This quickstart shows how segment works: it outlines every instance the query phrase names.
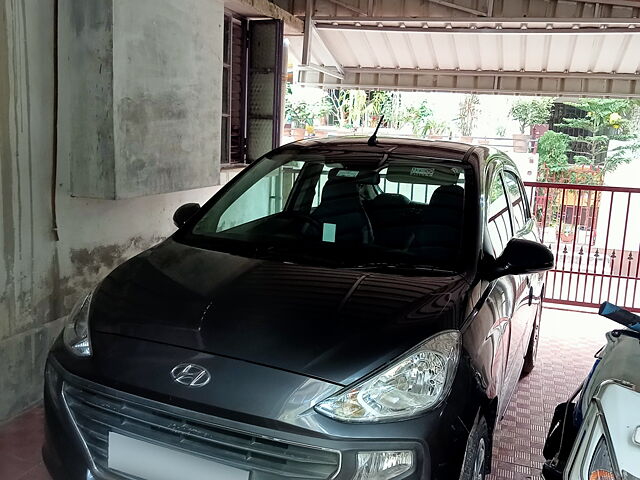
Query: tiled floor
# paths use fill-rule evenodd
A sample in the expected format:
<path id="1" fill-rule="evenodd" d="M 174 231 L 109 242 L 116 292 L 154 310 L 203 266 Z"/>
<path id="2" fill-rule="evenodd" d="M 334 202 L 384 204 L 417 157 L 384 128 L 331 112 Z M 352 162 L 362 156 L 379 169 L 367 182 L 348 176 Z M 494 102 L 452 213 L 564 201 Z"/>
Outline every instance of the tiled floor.
<path id="1" fill-rule="evenodd" d="M 544 313 L 540 347 L 537 366 L 529 376 L 521 381 L 508 410 L 496 433 L 494 452 L 494 467 L 491 480 L 513 479 L 518 480 L 537 477 L 543 461 L 541 453 L 546 433 L 555 405 L 565 400 L 587 373 L 593 363 L 593 355 L 604 342 L 604 332 L 615 328 L 615 324 L 593 315 L 547 309 Z M 42 425 L 43 413 L 41 408 L 34 408 L 0 429 L 0 480 L 49 480 L 40 456 L 43 431 Z"/>
<path id="2" fill-rule="evenodd" d="M 49 480 L 50 478 L 41 459 L 41 449 L 43 438 L 43 408 L 33 408 L 6 425 L 0 428 L 0 480 Z"/>
<path id="3" fill-rule="evenodd" d="M 495 441 L 493 453 L 493 472 L 490 478 L 496 480 L 538 478 L 543 462 L 542 449 L 555 406 L 564 401 L 571 395 L 590 370 L 594 362 L 594 355 L 605 342 L 604 333 L 619 326 L 597 315 L 550 309 L 546 309 L 543 314 L 539 351 L 536 367 L 530 375 L 521 380 L 506 413 L 495 434 Z"/>

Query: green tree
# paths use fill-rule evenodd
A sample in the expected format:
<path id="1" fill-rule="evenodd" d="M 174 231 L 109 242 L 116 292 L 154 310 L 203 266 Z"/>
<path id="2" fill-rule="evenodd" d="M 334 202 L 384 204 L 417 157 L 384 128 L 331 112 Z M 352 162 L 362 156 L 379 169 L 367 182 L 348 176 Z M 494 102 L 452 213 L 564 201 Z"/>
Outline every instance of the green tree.
<path id="1" fill-rule="evenodd" d="M 480 110 L 479 106 L 480 102 L 479 98 L 475 93 L 470 95 L 466 95 L 463 100 L 459 104 L 458 116 L 455 121 L 460 131 L 462 136 L 472 136 L 475 127 L 480 114 Z"/>
<path id="2" fill-rule="evenodd" d="M 640 145 L 631 143 L 616 148 L 609 153 L 609 140 L 617 140 L 629 142 L 638 138 L 631 130 L 632 125 L 628 118 L 632 115 L 633 105 L 629 100 L 619 99 L 582 99 L 578 102 L 566 103 L 586 112 L 586 116 L 579 118 L 565 118 L 563 123 L 558 125 L 560 127 L 574 129 L 584 132 L 584 134 L 569 137 L 579 154 L 573 157 L 575 164 L 588 166 L 602 177 L 607 172 L 615 170 L 621 164 L 631 162 L 633 153 L 640 149 Z"/>
<path id="3" fill-rule="evenodd" d="M 531 126 L 539 124 L 544 124 L 548 123 L 551 113 L 553 102 L 552 98 L 542 98 L 527 100 L 521 99 L 515 102 L 510 111 L 510 116 L 519 123 L 520 129 L 520 133 L 524 134 L 527 126 L 531 127 Z"/>
<path id="4" fill-rule="evenodd" d="M 538 180 L 547 182 L 554 181 L 562 181 L 561 177 L 565 176 L 570 167 L 567 154 L 570 147 L 570 137 L 566 134 L 552 131 L 548 131 L 540 137 L 538 144 L 539 161 L 538 174 Z"/>

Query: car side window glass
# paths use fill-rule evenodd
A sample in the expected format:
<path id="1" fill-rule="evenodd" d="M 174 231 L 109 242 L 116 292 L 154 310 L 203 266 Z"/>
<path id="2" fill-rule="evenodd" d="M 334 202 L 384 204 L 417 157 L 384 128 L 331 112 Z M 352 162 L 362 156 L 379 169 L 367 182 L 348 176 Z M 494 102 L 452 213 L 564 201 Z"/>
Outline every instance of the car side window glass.
<path id="1" fill-rule="evenodd" d="M 513 218 L 516 230 L 519 231 L 524 228 L 527 220 L 527 210 L 520 186 L 516 176 L 511 172 L 505 171 L 503 175 L 505 186 L 507 190 L 512 209 Z"/>
<path id="2" fill-rule="evenodd" d="M 494 251 L 496 257 L 500 255 L 513 235 L 507 197 L 503 185 L 500 175 L 496 175 L 493 180 L 489 192 L 487 219 L 487 225 L 488 231 Z"/>

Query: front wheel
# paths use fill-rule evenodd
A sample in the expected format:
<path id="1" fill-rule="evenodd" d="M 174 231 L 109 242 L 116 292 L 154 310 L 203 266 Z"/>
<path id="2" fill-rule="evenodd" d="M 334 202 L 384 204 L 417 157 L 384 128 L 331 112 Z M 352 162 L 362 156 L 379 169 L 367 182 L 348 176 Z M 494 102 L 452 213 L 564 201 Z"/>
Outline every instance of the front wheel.
<path id="1" fill-rule="evenodd" d="M 489 450 L 490 444 L 487 424 L 484 417 L 480 417 L 470 433 L 461 473 L 460 480 L 484 480 L 487 468 L 487 460 L 490 454 Z"/>

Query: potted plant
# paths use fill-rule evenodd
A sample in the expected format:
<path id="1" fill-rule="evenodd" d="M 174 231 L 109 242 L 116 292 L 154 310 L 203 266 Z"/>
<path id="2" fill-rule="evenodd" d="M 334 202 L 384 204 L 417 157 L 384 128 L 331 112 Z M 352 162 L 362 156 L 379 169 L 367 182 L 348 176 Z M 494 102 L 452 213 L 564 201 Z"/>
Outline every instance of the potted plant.
<path id="1" fill-rule="evenodd" d="M 433 112 L 426 101 L 422 101 L 418 107 L 411 106 L 406 109 L 403 120 L 404 124 L 408 124 L 411 126 L 412 134 L 419 137 L 425 137 L 431 130 L 434 122 L 432 118 L 433 116 Z"/>
<path id="2" fill-rule="evenodd" d="M 574 228 L 573 230 L 573 225 L 569 224 L 564 224 L 563 227 L 562 231 L 560 234 L 560 238 L 562 242 L 566 242 L 569 243 L 573 242 L 575 235 Z"/>
<path id="3" fill-rule="evenodd" d="M 446 134 L 450 131 L 450 126 L 448 122 L 444 121 L 438 121 L 436 120 L 431 122 L 429 130 L 428 138 L 436 140 L 445 138 Z"/>
<path id="4" fill-rule="evenodd" d="M 292 128 L 291 129 L 291 133 L 295 140 L 299 140 L 304 138 L 306 133 L 306 127 L 313 124 L 313 116 L 309 105 L 303 101 L 297 102 L 287 102 L 285 106 L 285 114 L 290 119 Z"/>

